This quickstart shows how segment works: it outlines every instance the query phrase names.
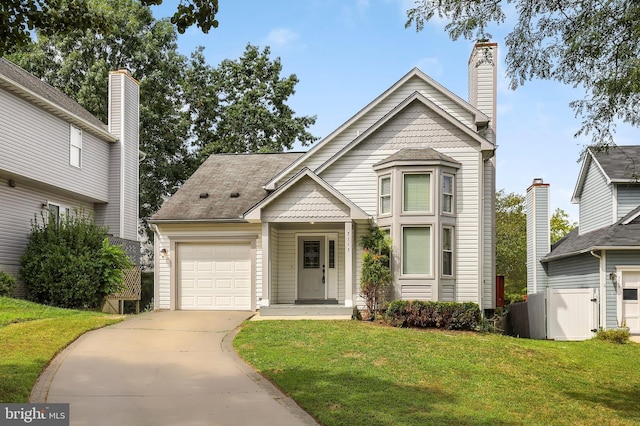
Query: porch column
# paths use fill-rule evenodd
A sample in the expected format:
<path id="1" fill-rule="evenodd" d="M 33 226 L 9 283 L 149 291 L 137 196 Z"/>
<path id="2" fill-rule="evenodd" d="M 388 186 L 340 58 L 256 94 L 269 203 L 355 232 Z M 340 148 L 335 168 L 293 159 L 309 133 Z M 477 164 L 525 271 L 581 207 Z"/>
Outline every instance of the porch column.
<path id="1" fill-rule="evenodd" d="M 353 258 L 354 254 L 353 243 L 353 224 L 351 221 L 345 222 L 345 307 L 354 307 L 353 294 Z"/>
<path id="2" fill-rule="evenodd" d="M 269 231 L 270 227 L 268 222 L 263 222 L 262 225 L 262 291 L 261 306 L 270 306 L 270 301 L 271 285 L 270 280 L 271 276 L 270 271 L 270 246 Z"/>

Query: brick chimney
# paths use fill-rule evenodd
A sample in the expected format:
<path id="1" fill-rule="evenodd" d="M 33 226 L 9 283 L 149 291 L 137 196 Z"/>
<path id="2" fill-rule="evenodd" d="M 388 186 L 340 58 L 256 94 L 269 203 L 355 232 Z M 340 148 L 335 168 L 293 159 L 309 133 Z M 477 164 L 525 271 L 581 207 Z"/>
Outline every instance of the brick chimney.
<path id="1" fill-rule="evenodd" d="M 540 260 L 550 252 L 550 217 L 549 184 L 544 183 L 542 178 L 535 178 L 531 186 L 527 189 L 526 198 L 526 224 L 527 246 L 527 294 L 534 294 L 547 290 L 547 275 Z"/>
<path id="2" fill-rule="evenodd" d="M 139 83 L 133 78 L 127 69 L 109 72 L 108 131 L 120 139 L 116 143 L 111 145 L 110 153 L 109 188 L 109 202 L 106 208 L 104 220 L 112 234 L 119 237 L 134 240 L 138 239 L 138 222 L 139 210 L 138 206 L 139 172 Z"/>
<path id="3" fill-rule="evenodd" d="M 468 62 L 468 75 L 469 103 L 485 114 L 490 118 L 489 127 L 489 131 L 484 135 L 487 139 L 494 143 L 496 142 L 496 98 L 497 76 L 498 47 L 497 43 L 482 40 L 475 43 Z"/>

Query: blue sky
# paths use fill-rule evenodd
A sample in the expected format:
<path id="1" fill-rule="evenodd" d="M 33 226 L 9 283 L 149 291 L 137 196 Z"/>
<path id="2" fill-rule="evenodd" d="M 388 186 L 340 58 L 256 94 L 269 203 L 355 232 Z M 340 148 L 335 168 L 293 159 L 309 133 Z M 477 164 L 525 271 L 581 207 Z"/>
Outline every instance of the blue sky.
<path id="1" fill-rule="evenodd" d="M 224 59 L 238 59 L 248 43 L 262 47 L 270 46 L 272 58 L 280 57 L 283 65 L 283 75 L 296 74 L 300 81 L 288 103 L 298 115 L 317 115 L 317 122 L 310 130 L 316 136 L 325 137 L 413 68 L 417 67 L 462 98 L 467 99 L 467 63 L 473 43 L 463 39 L 453 42 L 444 31 L 444 21 L 429 22 L 419 34 L 413 28 L 405 29 L 406 10 L 413 5 L 413 0 L 220 0 L 218 18 L 220 25 L 205 35 L 194 26 L 178 39 L 179 50 L 187 56 L 199 45 L 205 46 L 205 57 L 210 65 L 216 66 Z M 543 81 L 528 82 L 514 92 L 508 88 L 504 62 L 505 50 L 504 37 L 512 27 L 509 15 L 506 24 L 490 28 L 492 40 L 499 44 L 497 118 L 497 189 L 523 194 L 534 178 L 539 177 L 551 185 L 551 209 L 561 208 L 570 214 L 572 220 L 578 221 L 578 208 L 570 201 L 580 167 L 579 154 L 590 139 L 572 137 L 582 122 L 568 105 L 570 101 L 582 97 L 581 91 L 559 83 Z M 638 129 L 619 127 L 616 140 L 619 145 L 632 144 L 638 137 Z M 171 16 L 178 0 L 164 0 L 164 5 L 153 8 L 156 18 Z"/>

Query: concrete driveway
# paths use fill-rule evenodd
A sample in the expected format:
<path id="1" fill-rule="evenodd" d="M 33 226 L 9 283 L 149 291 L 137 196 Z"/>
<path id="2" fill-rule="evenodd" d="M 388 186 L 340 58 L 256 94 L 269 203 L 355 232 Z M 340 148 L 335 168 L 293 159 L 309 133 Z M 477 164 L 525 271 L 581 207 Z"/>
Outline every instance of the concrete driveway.
<path id="1" fill-rule="evenodd" d="M 241 360 L 231 346 L 235 328 L 252 314 L 248 312 L 216 312 L 160 311 L 141 315 L 112 326 L 87 333 L 58 355 L 39 379 L 31 396 L 31 402 L 70 403 L 70 425 L 313 425 L 317 424 L 309 415 Z"/>

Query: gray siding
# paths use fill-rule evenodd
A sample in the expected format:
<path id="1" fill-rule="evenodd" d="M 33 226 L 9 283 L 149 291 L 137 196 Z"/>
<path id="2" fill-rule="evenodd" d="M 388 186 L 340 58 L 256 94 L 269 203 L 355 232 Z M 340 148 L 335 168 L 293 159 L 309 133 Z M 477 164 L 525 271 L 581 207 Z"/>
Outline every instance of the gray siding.
<path id="1" fill-rule="evenodd" d="M 600 279 L 599 276 L 599 259 L 589 254 L 584 254 L 574 257 L 563 259 L 548 263 L 548 281 L 549 287 L 557 289 L 586 288 L 599 288 Z"/>
<path id="2" fill-rule="evenodd" d="M 483 281 L 482 291 L 483 309 L 495 309 L 495 251 L 495 161 L 495 157 L 484 162 L 484 181 L 483 186 L 484 190 L 483 235 L 483 257 L 482 261 L 483 267 L 482 275 Z M 444 300 L 442 295 L 439 297 Z"/>
<path id="3" fill-rule="evenodd" d="M 540 262 L 540 259 L 550 252 L 550 239 L 549 186 L 545 184 L 534 184 L 528 189 L 526 197 L 527 267 L 527 294 L 533 294 L 544 291 L 549 284 L 543 266 Z"/>
<path id="4" fill-rule="evenodd" d="M 138 94 L 138 84 L 133 79 L 122 73 L 110 73 L 109 83 L 110 87 L 109 128 L 111 133 L 119 138 L 119 142 L 113 145 L 110 153 L 109 186 L 109 204 L 99 210 L 99 216 L 110 228 L 114 234 L 130 239 L 136 240 L 138 236 L 137 232 L 138 218 L 138 166 L 139 142 L 138 127 L 139 117 Z"/>
<path id="5" fill-rule="evenodd" d="M 640 185 L 636 184 L 618 184 L 616 188 L 617 194 L 617 220 L 622 218 L 640 205 Z"/>
<path id="6" fill-rule="evenodd" d="M 581 195 L 579 207 L 579 221 L 580 225 L 579 229 L 580 235 L 596 229 L 613 224 L 613 191 L 612 186 L 607 183 L 605 178 L 595 161 L 591 161 L 587 173 Z"/>
<path id="7" fill-rule="evenodd" d="M 101 139 L 86 131 L 82 135 L 82 169 L 70 165 L 70 123 L 42 110 L 26 101 L 7 92 L 0 90 L 0 169 L 13 177 L 22 177 L 54 187 L 61 188 L 89 201 L 104 202 L 108 201 L 108 159 L 110 143 Z"/>

